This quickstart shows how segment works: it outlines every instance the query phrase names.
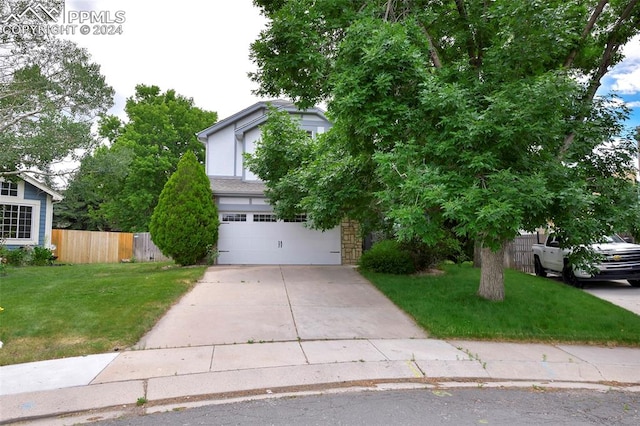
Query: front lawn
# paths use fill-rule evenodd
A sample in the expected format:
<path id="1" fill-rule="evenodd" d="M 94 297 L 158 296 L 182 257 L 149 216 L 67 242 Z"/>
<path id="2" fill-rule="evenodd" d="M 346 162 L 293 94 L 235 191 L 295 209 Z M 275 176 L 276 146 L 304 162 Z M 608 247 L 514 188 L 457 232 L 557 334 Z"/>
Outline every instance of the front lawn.
<path id="1" fill-rule="evenodd" d="M 134 344 L 147 332 L 175 301 L 192 288 L 193 284 L 203 275 L 205 267 L 180 268 L 168 263 L 136 263 L 130 264 L 74 265 L 63 266 L 8 268 L 6 276 L 0 276 L 0 307 L 4 308 L 0 313 L 0 339 L 5 345 L 0 350 L 0 365 L 99 353 L 121 350 Z"/>
<path id="2" fill-rule="evenodd" d="M 203 275 L 204 267 L 182 268 L 167 264 L 139 263 L 125 264 L 9 268 L 7 276 L 0 276 L 0 337 L 5 346 L 0 351 L 0 365 L 107 352 L 124 349 L 136 343 L 179 298 Z M 466 265 L 446 265 L 444 275 L 432 276 L 425 275 L 401 276 L 361 272 L 395 303 L 413 317 L 433 338 L 448 338 L 581 343 L 640 346 L 640 317 L 580 290 L 549 279 L 544 279 L 510 270 L 506 271 L 506 301 L 497 303 L 484 300 L 475 295 L 479 280 L 479 270 Z"/>
<path id="3" fill-rule="evenodd" d="M 505 289 L 506 297 L 504 302 L 490 302 L 476 296 L 480 270 L 466 265 L 445 265 L 443 275 L 422 275 L 404 276 L 379 274 L 363 271 L 362 274 L 378 287 L 388 298 L 414 318 L 434 338 L 484 339 L 495 340 L 585 343 L 616 345 L 640 346 L 640 317 L 632 313 L 580 290 L 550 279 L 541 278 L 510 270 L 505 272 Z"/>

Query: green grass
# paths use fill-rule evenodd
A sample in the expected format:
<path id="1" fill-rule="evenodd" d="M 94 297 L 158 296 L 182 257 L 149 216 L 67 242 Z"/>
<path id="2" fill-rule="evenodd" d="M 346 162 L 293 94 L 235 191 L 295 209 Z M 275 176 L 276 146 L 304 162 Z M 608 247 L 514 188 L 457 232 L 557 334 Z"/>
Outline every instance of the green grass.
<path id="1" fill-rule="evenodd" d="M 8 268 L 6 275 L 0 277 L 0 336 L 4 346 L 0 351 L 0 365 L 13 364 L 32 361 L 107 352 L 128 347 L 134 344 L 147 332 L 175 301 L 188 291 L 203 274 L 205 267 L 180 268 L 166 263 L 136 263 L 130 264 L 72 265 L 67 266 Z"/>
<path id="2" fill-rule="evenodd" d="M 204 267 L 181 268 L 166 264 L 138 263 L 125 264 L 8 268 L 6 276 L 0 276 L 0 338 L 4 345 L 0 352 L 0 365 L 107 352 L 128 347 L 136 343 L 179 298 L 203 275 Z M 448 338 L 522 341 L 561 342 L 640 346 L 640 317 L 582 291 L 555 281 L 506 270 L 506 298 L 504 302 L 489 302 L 476 296 L 480 271 L 469 266 L 446 265 L 444 275 L 434 276 L 421 275 L 401 276 L 361 272 L 395 303 L 413 317 L 433 338 Z"/>
<path id="3" fill-rule="evenodd" d="M 485 300 L 476 295 L 479 283 L 479 270 L 466 265 L 444 265 L 445 274 L 403 276 L 379 274 L 362 271 L 363 275 L 373 283 L 398 306 L 412 316 L 433 338 L 449 338 L 538 342 L 559 342 L 635 346 L 640 346 L 640 317 L 630 312 L 582 291 L 553 280 L 541 278 L 510 270 L 505 270 L 505 301 L 493 302 Z"/>

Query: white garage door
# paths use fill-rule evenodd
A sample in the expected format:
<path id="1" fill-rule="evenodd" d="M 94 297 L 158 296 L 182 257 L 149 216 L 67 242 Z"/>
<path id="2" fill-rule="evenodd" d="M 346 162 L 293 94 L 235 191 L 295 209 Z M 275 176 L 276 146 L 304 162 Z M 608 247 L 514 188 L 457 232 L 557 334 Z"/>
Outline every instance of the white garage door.
<path id="1" fill-rule="evenodd" d="M 289 222 L 276 220 L 273 214 L 243 212 L 239 213 L 224 213 L 220 214 L 221 224 L 219 229 L 218 252 L 219 250 L 218 264 L 341 264 L 340 239 L 340 226 L 324 232 L 304 228 L 303 217 L 298 218 L 297 221 Z"/>

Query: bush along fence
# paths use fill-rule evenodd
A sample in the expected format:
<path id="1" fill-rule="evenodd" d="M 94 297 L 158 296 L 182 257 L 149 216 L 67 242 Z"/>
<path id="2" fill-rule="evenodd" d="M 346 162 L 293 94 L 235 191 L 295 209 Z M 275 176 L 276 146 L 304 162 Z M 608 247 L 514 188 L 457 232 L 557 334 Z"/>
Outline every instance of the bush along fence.
<path id="1" fill-rule="evenodd" d="M 36 246 L 27 246 L 14 249 L 9 249 L 5 247 L 4 242 L 0 239 L 0 275 L 4 275 L 7 265 L 18 266 L 43 266 L 53 264 L 55 257 L 51 250 L 48 248 Z"/>
<path id="2" fill-rule="evenodd" d="M 56 247 L 54 253 L 57 257 L 58 262 L 67 263 L 113 263 L 137 261 L 141 262 L 166 261 L 172 260 L 163 255 L 151 240 L 149 233 L 125 233 L 53 229 L 52 234 L 52 244 Z"/>

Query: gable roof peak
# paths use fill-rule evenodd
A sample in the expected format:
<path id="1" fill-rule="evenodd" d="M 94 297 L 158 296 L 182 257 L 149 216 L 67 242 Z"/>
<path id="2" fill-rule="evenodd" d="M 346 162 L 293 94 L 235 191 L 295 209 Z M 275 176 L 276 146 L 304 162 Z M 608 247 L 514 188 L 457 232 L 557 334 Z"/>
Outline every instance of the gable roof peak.
<path id="1" fill-rule="evenodd" d="M 16 172 L 11 174 L 35 187 L 39 190 L 48 194 L 51 196 L 54 202 L 62 201 L 64 197 L 58 192 L 54 190 L 48 186 L 44 183 L 38 180 L 25 172 Z"/>
<path id="2" fill-rule="evenodd" d="M 259 101 L 252 105 L 238 112 L 215 123 L 209 127 L 195 134 L 200 142 L 206 143 L 208 136 L 256 112 L 257 111 L 265 109 L 270 105 L 274 106 L 278 109 L 287 111 L 292 113 L 299 112 L 306 112 L 316 114 L 327 120 L 322 109 L 315 107 L 302 110 L 297 107 L 293 101 L 284 99 L 274 99 L 268 100 Z"/>

